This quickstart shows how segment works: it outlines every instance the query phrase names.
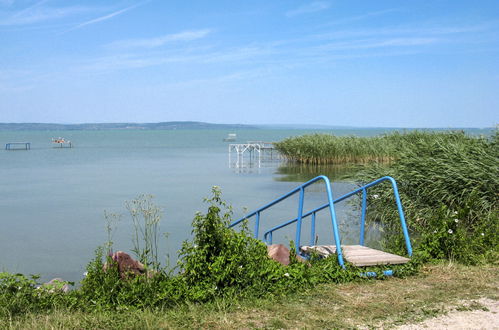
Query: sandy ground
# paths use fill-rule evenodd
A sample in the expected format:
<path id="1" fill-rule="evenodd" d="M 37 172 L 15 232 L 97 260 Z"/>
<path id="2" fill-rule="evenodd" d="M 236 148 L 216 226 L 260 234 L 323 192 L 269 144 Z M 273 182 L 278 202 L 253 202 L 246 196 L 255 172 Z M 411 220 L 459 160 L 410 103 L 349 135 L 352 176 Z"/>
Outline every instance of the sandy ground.
<path id="1" fill-rule="evenodd" d="M 404 325 L 396 328 L 397 329 L 405 330 L 422 329 L 499 329 L 499 301 L 488 299 L 481 299 L 475 302 L 483 306 L 485 310 L 461 311 L 451 310 L 445 315 L 426 320 L 420 323 Z M 469 305 L 473 302 L 463 302 L 463 305 Z"/>

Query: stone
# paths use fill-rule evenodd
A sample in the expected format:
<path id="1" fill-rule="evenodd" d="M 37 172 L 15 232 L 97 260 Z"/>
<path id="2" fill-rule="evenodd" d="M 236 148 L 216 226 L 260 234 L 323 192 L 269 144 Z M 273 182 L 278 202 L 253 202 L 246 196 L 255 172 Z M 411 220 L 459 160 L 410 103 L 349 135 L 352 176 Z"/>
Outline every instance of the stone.
<path id="1" fill-rule="evenodd" d="M 50 292 L 61 291 L 65 293 L 69 292 L 69 287 L 68 283 L 67 283 L 60 278 L 55 278 L 44 284 L 43 283 L 42 287 Z"/>
<path id="2" fill-rule="evenodd" d="M 131 274 L 138 275 L 145 273 L 145 268 L 143 264 L 138 261 L 134 259 L 128 254 L 122 251 L 119 251 L 112 253 L 111 258 L 116 264 L 121 278 L 124 278 Z M 106 263 L 104 266 L 104 270 L 107 270 L 110 266 Z"/>
<path id="3" fill-rule="evenodd" d="M 290 251 L 287 247 L 282 244 L 274 244 L 267 246 L 267 248 L 268 256 L 272 259 L 286 266 L 289 265 L 290 261 L 289 256 L 290 258 Z M 305 261 L 302 257 L 296 256 L 297 260 L 301 262 L 305 262 Z"/>

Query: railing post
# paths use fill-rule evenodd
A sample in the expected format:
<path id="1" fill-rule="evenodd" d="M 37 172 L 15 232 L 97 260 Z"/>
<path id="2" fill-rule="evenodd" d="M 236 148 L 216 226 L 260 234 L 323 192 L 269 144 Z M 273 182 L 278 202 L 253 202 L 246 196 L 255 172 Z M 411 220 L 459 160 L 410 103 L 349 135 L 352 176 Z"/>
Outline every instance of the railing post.
<path id="1" fill-rule="evenodd" d="M 338 261 L 341 267 L 345 268 L 344 263 L 341 247 L 341 243 L 339 233 L 334 206 L 334 201 L 333 201 L 331 185 L 329 180 L 327 177 L 323 177 L 324 180 L 326 185 L 326 189 L 328 197 L 329 207 L 332 224 L 334 237 L 335 240 L 336 250 Z"/>
<path id="2" fill-rule="evenodd" d="M 304 197 L 304 188 L 300 186 L 299 204 L 298 208 L 297 225 L 296 233 L 295 242 L 296 253 L 299 254 L 300 250 L 299 251 L 300 245 L 301 234 L 302 218 L 303 211 Z"/>
<path id="3" fill-rule="evenodd" d="M 367 200 L 367 191 L 364 187 L 364 189 L 362 189 L 362 208 L 361 215 L 360 234 L 359 245 L 363 246 L 364 245 L 365 225 L 366 212 Z"/>
<path id="4" fill-rule="evenodd" d="M 405 240 L 406 248 L 409 256 L 412 256 L 412 249 L 408 231 L 402 206 L 396 182 L 393 178 L 389 177 L 388 177 L 392 184 L 394 195 L 398 210 L 401 224 Z"/>
<path id="5" fill-rule="evenodd" d="M 258 239 L 259 228 L 260 216 L 260 212 L 259 210 L 256 214 L 255 219 L 255 223 L 254 238 Z"/>
<path id="6" fill-rule="evenodd" d="M 316 217 L 316 212 L 314 212 L 312 213 L 311 224 L 311 229 L 310 246 L 316 245 L 315 244 L 315 235 Z"/>

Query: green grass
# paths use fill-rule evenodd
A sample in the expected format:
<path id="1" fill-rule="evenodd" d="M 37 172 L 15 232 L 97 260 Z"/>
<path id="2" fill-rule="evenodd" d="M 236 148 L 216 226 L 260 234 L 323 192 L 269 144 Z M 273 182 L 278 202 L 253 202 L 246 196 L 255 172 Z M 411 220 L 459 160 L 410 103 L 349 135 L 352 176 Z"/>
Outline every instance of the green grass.
<path id="1" fill-rule="evenodd" d="M 9 329 L 178 329 L 188 328 L 192 329 L 209 328 L 217 329 L 242 328 L 266 328 L 270 329 L 293 328 L 334 328 L 387 327 L 419 321 L 445 313 L 453 308 L 463 310 L 463 300 L 472 302 L 467 305 L 467 310 L 484 310 L 477 299 L 484 297 L 495 300 L 499 299 L 499 275 L 497 264 L 478 267 L 463 266 L 451 263 L 442 263 L 425 266 L 418 275 L 405 278 L 392 278 L 382 281 L 353 282 L 342 284 L 323 284 L 311 290 L 285 297 L 273 298 L 236 300 L 218 299 L 208 304 L 187 304 L 163 310 L 159 309 L 138 310 L 134 309 L 109 312 L 75 312 L 62 309 L 46 313 L 27 314 L 19 318 L 0 320 L 0 328 Z"/>

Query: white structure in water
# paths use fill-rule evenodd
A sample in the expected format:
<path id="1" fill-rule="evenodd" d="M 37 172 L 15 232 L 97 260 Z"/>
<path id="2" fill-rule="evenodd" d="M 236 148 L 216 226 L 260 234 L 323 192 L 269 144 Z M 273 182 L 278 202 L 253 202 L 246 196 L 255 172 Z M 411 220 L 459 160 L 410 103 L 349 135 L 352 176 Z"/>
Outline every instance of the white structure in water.
<path id="1" fill-rule="evenodd" d="M 230 167 L 236 168 L 251 167 L 256 167 L 261 168 L 262 161 L 275 160 L 279 160 L 280 158 L 279 154 L 275 150 L 274 146 L 272 142 L 254 141 L 248 141 L 247 143 L 241 144 L 229 144 L 229 163 Z M 232 158 L 233 151 L 236 155 L 235 163 Z"/>
<path id="2" fill-rule="evenodd" d="M 237 135 L 234 133 L 229 133 L 226 138 L 223 139 L 224 142 L 234 142 L 236 141 Z"/>

